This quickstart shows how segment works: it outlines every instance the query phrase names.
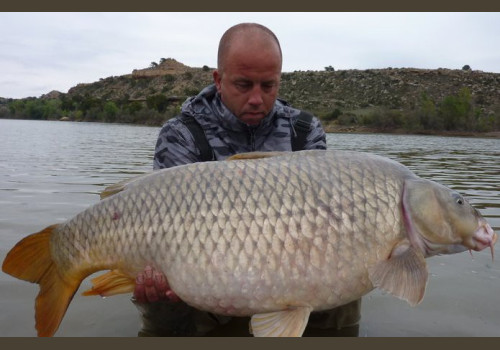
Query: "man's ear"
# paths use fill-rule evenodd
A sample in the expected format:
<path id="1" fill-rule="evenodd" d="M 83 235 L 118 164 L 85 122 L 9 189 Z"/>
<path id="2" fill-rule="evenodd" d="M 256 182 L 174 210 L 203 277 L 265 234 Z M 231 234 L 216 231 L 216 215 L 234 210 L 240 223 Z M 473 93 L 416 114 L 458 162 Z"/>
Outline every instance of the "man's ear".
<path id="1" fill-rule="evenodd" d="M 221 91 L 221 85 L 222 73 L 221 75 L 217 69 L 213 71 L 213 76 L 214 82 L 218 92 L 220 93 Z"/>

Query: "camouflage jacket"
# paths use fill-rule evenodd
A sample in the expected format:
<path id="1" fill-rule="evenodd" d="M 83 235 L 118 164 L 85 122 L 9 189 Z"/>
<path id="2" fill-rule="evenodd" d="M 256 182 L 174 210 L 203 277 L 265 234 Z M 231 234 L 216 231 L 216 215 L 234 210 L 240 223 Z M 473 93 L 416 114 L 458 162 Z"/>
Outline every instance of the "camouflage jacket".
<path id="1" fill-rule="evenodd" d="M 250 126 L 240 121 L 224 106 L 214 84 L 203 89 L 197 96 L 188 98 L 182 106 L 182 113 L 193 116 L 203 128 L 209 144 L 213 149 L 216 160 L 222 160 L 234 154 L 255 151 L 291 151 L 291 138 L 295 132 L 293 123 L 301 111 L 291 107 L 287 102 L 280 99 L 276 101 L 272 112 L 262 120 L 258 126 Z M 154 169 L 166 168 L 178 165 L 192 163 L 200 161 L 200 152 L 191 133 L 178 117 L 171 119 L 164 124 L 160 132 L 156 145 L 153 165 Z M 326 149 L 326 135 L 318 119 L 314 117 L 311 126 L 311 130 L 306 139 L 304 149 Z"/>

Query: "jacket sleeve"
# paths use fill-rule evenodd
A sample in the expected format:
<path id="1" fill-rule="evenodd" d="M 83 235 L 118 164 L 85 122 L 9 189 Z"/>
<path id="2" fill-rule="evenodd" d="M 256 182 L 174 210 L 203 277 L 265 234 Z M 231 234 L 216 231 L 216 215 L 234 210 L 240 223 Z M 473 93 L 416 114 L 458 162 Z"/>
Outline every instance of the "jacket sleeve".
<path id="1" fill-rule="evenodd" d="M 311 123 L 311 130 L 306 139 L 306 142 L 304 148 L 305 150 L 320 149 L 327 149 L 326 138 L 326 134 L 318 118 L 314 117 Z"/>
<path id="2" fill-rule="evenodd" d="M 175 118 L 166 122 L 160 131 L 157 141 L 154 154 L 153 167 L 154 170 L 192 163 L 200 161 L 199 151 L 194 142 L 194 140 L 191 134 L 184 124 Z"/>

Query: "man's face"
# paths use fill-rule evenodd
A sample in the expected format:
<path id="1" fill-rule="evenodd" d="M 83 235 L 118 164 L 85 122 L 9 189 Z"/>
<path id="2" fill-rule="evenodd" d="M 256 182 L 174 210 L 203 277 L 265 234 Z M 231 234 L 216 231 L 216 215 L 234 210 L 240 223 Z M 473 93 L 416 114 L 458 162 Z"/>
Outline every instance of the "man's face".
<path id="1" fill-rule="evenodd" d="M 223 103 L 238 119 L 249 125 L 256 125 L 271 112 L 278 94 L 281 72 L 281 58 L 278 47 L 274 45 L 260 45 L 256 43 L 240 41 L 232 46 L 226 56 L 222 72 L 214 71 L 214 81 Z"/>

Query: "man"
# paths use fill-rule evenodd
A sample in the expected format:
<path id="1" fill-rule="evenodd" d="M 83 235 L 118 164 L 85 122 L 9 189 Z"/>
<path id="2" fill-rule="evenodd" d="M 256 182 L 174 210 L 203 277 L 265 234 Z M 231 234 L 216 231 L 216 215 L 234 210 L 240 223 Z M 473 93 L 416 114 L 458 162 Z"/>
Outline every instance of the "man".
<path id="1" fill-rule="evenodd" d="M 326 136 L 318 119 L 293 108 L 278 98 L 282 64 L 282 53 L 278 39 L 267 27 L 252 23 L 243 23 L 227 29 L 219 44 L 217 68 L 213 73 L 214 84 L 202 90 L 197 96 L 189 98 L 183 105 L 181 115 L 168 121 L 161 129 L 155 149 L 154 169 L 158 169 L 207 160 L 221 160 L 238 153 L 256 151 L 289 151 L 303 149 L 326 149 Z M 139 335 L 176 335 L 181 336 L 226 335 L 230 336 L 249 335 L 247 318 L 228 318 L 193 309 L 178 299 L 168 286 L 168 282 L 162 274 L 149 267 L 138 278 L 133 301 L 143 313 L 144 328 Z M 304 335 L 357 335 L 361 301 L 357 301 L 332 311 L 312 313 Z"/>

